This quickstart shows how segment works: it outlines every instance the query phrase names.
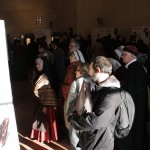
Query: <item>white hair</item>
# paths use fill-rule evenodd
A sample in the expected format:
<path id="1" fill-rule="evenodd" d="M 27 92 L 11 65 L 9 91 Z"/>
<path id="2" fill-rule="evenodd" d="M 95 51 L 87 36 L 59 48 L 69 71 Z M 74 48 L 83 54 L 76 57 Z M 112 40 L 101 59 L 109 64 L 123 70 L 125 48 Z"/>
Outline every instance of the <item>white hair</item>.
<path id="1" fill-rule="evenodd" d="M 40 58 L 38 58 L 34 61 L 37 63 L 38 62 L 43 64 L 43 60 Z"/>

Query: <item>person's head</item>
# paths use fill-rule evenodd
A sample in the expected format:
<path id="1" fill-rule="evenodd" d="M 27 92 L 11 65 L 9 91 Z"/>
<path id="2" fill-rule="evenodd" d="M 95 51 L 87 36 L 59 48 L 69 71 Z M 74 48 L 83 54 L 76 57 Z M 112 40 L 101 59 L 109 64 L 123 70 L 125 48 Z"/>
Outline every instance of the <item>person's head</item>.
<path id="1" fill-rule="evenodd" d="M 60 39 L 58 38 L 54 38 L 52 42 L 51 43 L 52 48 L 55 48 L 59 46 L 60 42 L 59 43 Z"/>
<path id="2" fill-rule="evenodd" d="M 133 45 L 128 45 L 124 47 L 122 57 L 124 63 L 127 64 L 133 60 L 137 58 L 136 57 L 138 53 L 138 52 L 137 48 Z"/>
<path id="3" fill-rule="evenodd" d="M 89 74 L 94 81 L 101 82 L 103 81 L 111 75 L 112 71 L 112 65 L 108 58 L 107 58 L 103 56 L 98 56 L 96 57 L 92 60 L 90 65 Z"/>
<path id="4" fill-rule="evenodd" d="M 80 62 L 75 73 L 76 73 L 76 78 L 80 78 L 79 77 L 84 75 L 88 75 L 89 71 L 89 64 L 88 63 L 84 63 Z"/>
<path id="5" fill-rule="evenodd" d="M 84 63 L 85 61 L 83 56 L 81 52 L 82 51 L 77 50 L 73 50 L 75 51 L 70 52 L 70 57 L 69 55 L 70 63 L 76 62 L 74 61 L 79 61 Z"/>
<path id="6" fill-rule="evenodd" d="M 45 43 L 40 43 L 38 46 L 38 50 L 39 54 L 41 54 L 47 51 L 47 45 L 43 44 Z"/>
<path id="7" fill-rule="evenodd" d="M 71 52 L 76 50 L 80 50 L 80 45 L 77 41 L 73 40 L 75 41 L 71 41 L 69 45 L 69 51 Z"/>
<path id="8" fill-rule="evenodd" d="M 46 36 L 44 36 L 42 37 L 43 41 L 46 41 Z"/>
<path id="9" fill-rule="evenodd" d="M 44 65 L 44 63 L 42 59 L 41 58 L 37 58 L 35 61 L 35 63 L 37 71 L 39 71 L 39 72 L 43 71 Z"/>
<path id="10" fill-rule="evenodd" d="M 35 42 L 35 36 L 33 36 L 35 35 L 31 36 L 31 42 L 30 40 L 31 43 Z"/>

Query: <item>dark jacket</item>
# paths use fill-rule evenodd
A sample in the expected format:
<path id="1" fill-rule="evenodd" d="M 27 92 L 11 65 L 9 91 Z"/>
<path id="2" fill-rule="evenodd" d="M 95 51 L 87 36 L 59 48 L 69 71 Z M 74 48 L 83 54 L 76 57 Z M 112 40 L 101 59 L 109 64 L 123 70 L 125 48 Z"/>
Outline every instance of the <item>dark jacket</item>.
<path id="1" fill-rule="evenodd" d="M 144 145 L 146 129 L 146 123 L 147 105 L 147 83 L 148 85 L 147 75 L 142 65 L 137 61 L 133 61 L 128 67 L 125 73 L 124 77 L 122 81 L 122 85 L 123 89 L 124 89 L 131 94 L 132 97 L 135 104 L 135 116 L 133 124 L 131 130 L 129 134 L 126 138 L 123 139 L 118 141 L 118 144 L 120 148 L 130 150 L 142 150 L 144 149 Z"/>
<path id="2" fill-rule="evenodd" d="M 81 131 L 80 134 L 80 139 L 79 144 L 82 149 L 83 150 L 113 150 L 114 146 L 114 131 L 115 125 L 112 124 L 116 116 L 115 113 L 116 108 L 121 104 L 121 102 L 120 93 L 118 89 L 120 85 L 117 79 L 113 76 L 111 76 L 111 77 L 102 83 L 97 86 L 96 87 L 94 92 L 93 90 L 92 97 L 93 109 L 91 113 L 87 113 L 81 116 L 77 115 L 71 118 L 71 122 L 75 129 Z"/>
<path id="3" fill-rule="evenodd" d="M 64 51 L 60 48 L 57 47 L 57 48 L 53 50 L 54 58 L 55 73 L 55 79 L 56 79 L 58 83 L 57 83 L 59 88 L 60 88 L 62 83 L 63 83 L 66 71 L 65 68 L 65 55 Z"/>

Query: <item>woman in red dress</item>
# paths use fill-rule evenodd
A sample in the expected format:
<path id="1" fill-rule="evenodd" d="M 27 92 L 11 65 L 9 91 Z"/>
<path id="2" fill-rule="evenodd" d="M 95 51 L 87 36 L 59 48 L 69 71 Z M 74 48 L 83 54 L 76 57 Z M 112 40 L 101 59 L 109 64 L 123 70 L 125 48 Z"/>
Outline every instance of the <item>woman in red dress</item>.
<path id="1" fill-rule="evenodd" d="M 45 142 L 49 143 L 51 140 L 54 141 L 58 140 L 57 121 L 56 117 L 56 113 L 55 113 L 58 106 L 57 98 L 56 97 L 55 90 L 52 78 L 52 75 L 50 75 L 50 71 L 49 62 L 47 58 L 41 57 L 43 58 L 37 58 L 35 62 L 36 64 L 36 72 L 34 80 L 34 94 L 36 98 L 37 107 L 36 108 L 35 115 L 35 119 L 32 126 L 31 137 L 31 139 L 36 139 L 41 142 Z"/>

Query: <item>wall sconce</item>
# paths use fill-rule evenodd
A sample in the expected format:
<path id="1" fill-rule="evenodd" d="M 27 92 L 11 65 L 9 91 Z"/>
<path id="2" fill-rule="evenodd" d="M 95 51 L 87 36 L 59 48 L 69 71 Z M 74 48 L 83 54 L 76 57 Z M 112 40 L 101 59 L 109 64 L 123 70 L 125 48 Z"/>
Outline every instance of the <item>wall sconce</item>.
<path id="1" fill-rule="evenodd" d="M 41 24 L 42 22 L 42 17 L 41 16 L 37 16 L 36 19 L 36 24 Z"/>

